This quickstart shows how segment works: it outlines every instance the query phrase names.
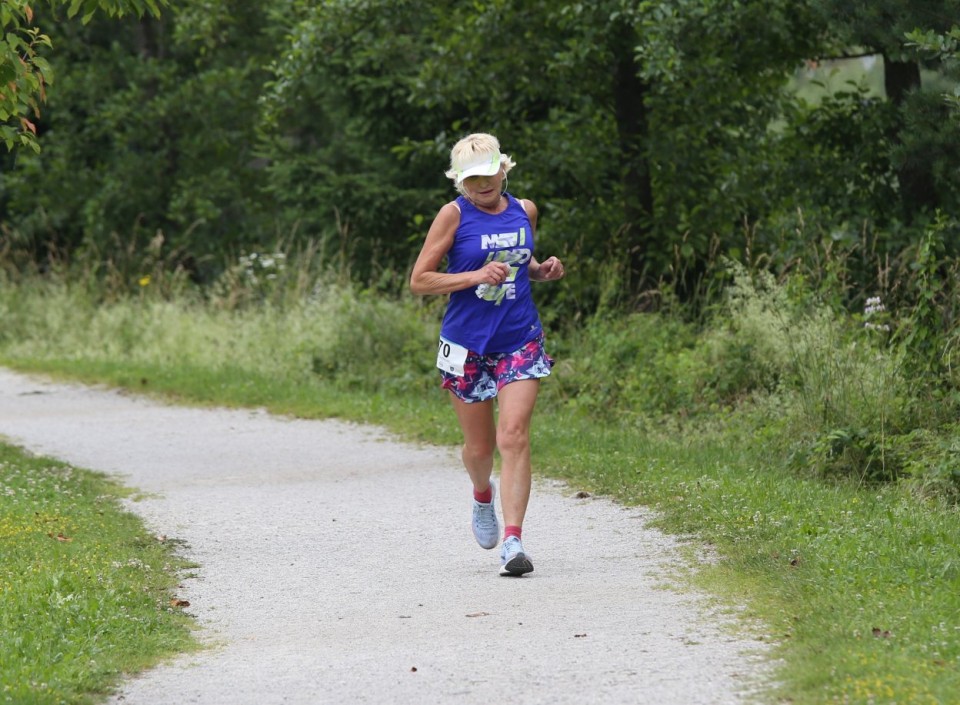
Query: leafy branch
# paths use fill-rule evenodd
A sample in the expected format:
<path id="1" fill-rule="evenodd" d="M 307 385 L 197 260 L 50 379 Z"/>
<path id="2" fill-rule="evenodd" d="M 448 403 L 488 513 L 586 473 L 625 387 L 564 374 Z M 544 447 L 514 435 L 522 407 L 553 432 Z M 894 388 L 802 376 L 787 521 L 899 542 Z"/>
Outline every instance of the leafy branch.
<path id="1" fill-rule="evenodd" d="M 39 153 L 35 119 L 40 118 L 40 105 L 46 101 L 47 86 L 53 83 L 54 77 L 50 65 L 41 52 L 52 49 L 51 38 L 34 25 L 34 10 L 26 0 L 0 0 L 0 139 L 10 151 L 26 146 Z M 67 17 L 80 16 L 84 23 L 89 22 L 98 11 L 112 17 L 119 17 L 129 14 L 159 16 L 160 6 L 166 6 L 170 0 L 48 0 L 45 5 L 52 8 L 66 8 Z"/>
<path id="2" fill-rule="evenodd" d="M 911 48 L 924 57 L 942 62 L 947 69 L 957 70 L 960 66 L 960 26 L 955 26 L 943 35 L 931 30 L 916 29 L 905 34 L 907 41 L 906 46 Z M 954 110 L 960 110 L 960 85 L 956 85 L 951 93 L 944 94 L 947 101 Z"/>

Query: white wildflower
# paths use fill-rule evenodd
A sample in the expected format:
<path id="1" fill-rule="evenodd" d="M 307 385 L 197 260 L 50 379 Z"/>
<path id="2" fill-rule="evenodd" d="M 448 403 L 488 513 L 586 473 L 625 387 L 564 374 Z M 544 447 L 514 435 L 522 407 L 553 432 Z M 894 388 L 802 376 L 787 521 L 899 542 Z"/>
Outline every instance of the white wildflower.
<path id="1" fill-rule="evenodd" d="M 881 297 L 871 297 L 866 300 L 864 311 L 864 315 L 871 315 L 884 312 L 886 309 L 880 298 Z"/>

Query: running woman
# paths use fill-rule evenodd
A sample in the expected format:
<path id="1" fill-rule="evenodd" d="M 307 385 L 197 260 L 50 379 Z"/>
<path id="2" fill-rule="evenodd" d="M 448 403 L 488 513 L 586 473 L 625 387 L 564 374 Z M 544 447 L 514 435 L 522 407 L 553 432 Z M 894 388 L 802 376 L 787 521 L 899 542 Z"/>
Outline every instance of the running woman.
<path id="1" fill-rule="evenodd" d="M 409 281 L 413 294 L 450 296 L 441 327 L 437 362 L 444 389 L 448 389 L 463 435 L 462 461 L 473 484 L 472 531 L 481 548 L 492 549 L 499 544 L 500 530 L 495 505 L 496 487 L 491 479 L 495 450 L 500 452 L 500 499 L 504 523 L 500 575 L 519 576 L 533 571 L 533 562 L 522 543 L 522 527 L 531 491 L 531 461 L 529 430 L 541 378 L 548 376 L 554 361 L 545 352 L 542 324 L 531 296 L 530 281 L 551 281 L 564 277 L 564 266 L 555 256 L 540 262 L 533 256 L 537 211 L 533 201 L 515 198 L 506 191 L 507 174 L 516 164 L 509 156 L 501 154 L 498 140 L 490 134 L 476 133 L 463 138 L 452 149 L 447 173 L 461 196 L 441 207 L 429 230 Z M 445 272 L 438 271 L 443 260 L 448 261 Z"/>

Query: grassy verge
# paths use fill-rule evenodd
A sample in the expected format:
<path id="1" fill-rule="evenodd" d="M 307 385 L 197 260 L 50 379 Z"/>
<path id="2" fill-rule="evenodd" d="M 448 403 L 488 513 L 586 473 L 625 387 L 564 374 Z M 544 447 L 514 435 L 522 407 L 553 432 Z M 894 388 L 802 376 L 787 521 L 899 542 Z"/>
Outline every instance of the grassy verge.
<path id="1" fill-rule="evenodd" d="M 105 477 L 44 458 L 27 455 L 12 446 L 0 444 L 0 683 L 0 702 L 27 704 L 98 702 L 117 682 L 123 673 L 139 671 L 174 653 L 194 648 L 190 619 L 170 603 L 179 572 L 186 567 L 169 542 L 150 536 L 139 519 L 121 507 L 122 488 Z"/>
<path id="2" fill-rule="evenodd" d="M 914 375 L 917 351 L 888 345 L 876 312 L 850 317 L 764 276 L 755 281 L 739 276 L 712 324 L 696 329 L 676 317 L 640 314 L 596 318 L 547 340 L 560 362 L 543 389 L 532 438 L 537 472 L 568 479 L 579 487 L 658 509 L 662 528 L 712 545 L 718 556 L 691 576 L 762 624 L 782 664 L 768 700 L 795 703 L 947 703 L 960 691 L 960 512 L 960 447 L 950 397 L 930 396 Z M 335 416 L 383 425 L 408 438 L 456 444 L 457 425 L 437 385 L 430 358 L 440 312 L 416 299 L 393 298 L 299 275 L 295 289 L 249 290 L 242 306 L 212 291 L 109 296 L 61 278 L 33 279 L 0 290 L 0 364 L 105 383 L 192 403 L 255 406 L 306 417 Z M 916 311 L 908 317 L 916 330 L 934 331 Z M 944 377 L 941 387 L 960 387 Z"/>
<path id="3" fill-rule="evenodd" d="M 862 486 L 847 482 L 830 483 L 798 475 L 765 458 L 758 438 L 749 442 L 730 433 L 646 433 L 561 412 L 544 403 L 538 412 L 533 440 L 538 472 L 568 479 L 579 487 L 659 509 L 664 530 L 697 537 L 713 546 L 722 560 L 701 566 L 693 578 L 721 598 L 748 606 L 747 616 L 760 620 L 784 665 L 776 677 L 782 685 L 768 694 L 771 701 L 798 703 L 947 703 L 960 691 L 960 565 L 953 550 L 960 540 L 960 514 L 951 506 L 922 499 L 894 485 Z M 12 366 L 151 391 L 194 403 L 264 406 L 275 411 L 313 417 L 331 415 L 382 424 L 408 437 L 441 443 L 457 442 L 456 426 L 441 395 L 419 394 L 402 397 L 266 378 L 253 371 L 189 369 L 157 365 L 47 360 L 43 362 L 5 359 Z"/>
<path id="4" fill-rule="evenodd" d="M 801 477 L 771 463 L 750 446 L 730 438 L 695 437 L 684 440 L 651 441 L 622 429 L 602 429 L 588 422 L 555 424 L 539 455 L 552 471 L 624 500 L 652 505 L 660 511 L 663 529 L 696 536 L 715 546 L 723 560 L 702 567 L 696 579 L 718 594 L 744 603 L 769 629 L 768 635 L 785 664 L 777 676 L 783 684 L 770 698 L 793 703 L 948 703 L 960 692 L 959 576 L 955 548 L 960 537 L 960 516 L 953 507 L 927 503 L 894 486 L 868 487 Z"/>

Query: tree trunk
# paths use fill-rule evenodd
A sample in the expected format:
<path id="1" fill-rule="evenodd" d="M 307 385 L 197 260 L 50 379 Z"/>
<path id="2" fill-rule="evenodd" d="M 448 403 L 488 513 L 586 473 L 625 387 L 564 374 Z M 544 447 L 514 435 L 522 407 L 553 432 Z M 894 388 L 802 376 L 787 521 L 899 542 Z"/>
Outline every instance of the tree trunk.
<path id="1" fill-rule="evenodd" d="M 907 93 L 920 88 L 921 80 L 919 65 L 916 61 L 903 62 L 895 61 L 884 55 L 884 82 L 886 94 L 889 100 L 897 106 L 901 106 Z"/>
<path id="2" fill-rule="evenodd" d="M 630 269 L 630 288 L 636 294 L 642 289 L 648 252 L 652 245 L 651 239 L 653 208 L 653 193 L 649 166 L 645 154 L 645 145 L 648 139 L 648 109 L 645 101 L 650 86 L 640 78 L 634 56 L 637 37 L 634 29 L 625 23 L 617 29 L 611 45 L 614 52 L 614 107 L 619 143 L 621 184 L 623 191 L 624 225 L 623 234 L 628 247 L 628 258 Z"/>
<path id="3" fill-rule="evenodd" d="M 145 16 L 136 21 L 136 37 L 139 54 L 146 59 L 157 59 L 162 60 L 166 58 L 165 46 L 162 21 L 149 16 Z"/>
<path id="4" fill-rule="evenodd" d="M 922 210 L 935 208 L 937 201 L 933 178 L 929 165 L 921 160 L 912 158 L 910 154 L 902 154 L 896 168 L 897 175 L 900 186 L 902 215 L 909 225 Z M 890 134 L 893 143 L 898 146 L 904 143 L 903 137 L 905 102 L 909 93 L 921 88 L 921 77 L 919 65 L 916 61 L 901 62 L 893 60 L 884 54 L 884 82 L 887 98 L 897 109 L 897 115 Z"/>

